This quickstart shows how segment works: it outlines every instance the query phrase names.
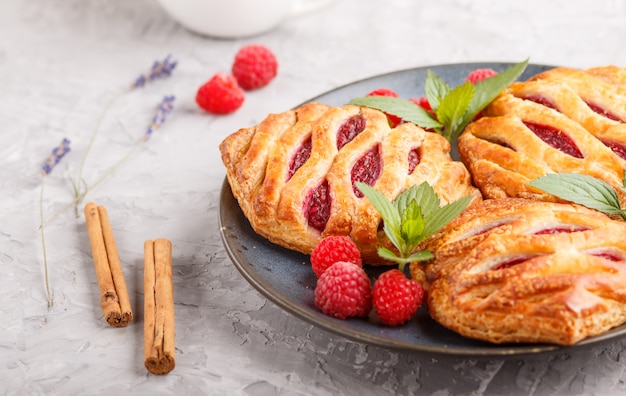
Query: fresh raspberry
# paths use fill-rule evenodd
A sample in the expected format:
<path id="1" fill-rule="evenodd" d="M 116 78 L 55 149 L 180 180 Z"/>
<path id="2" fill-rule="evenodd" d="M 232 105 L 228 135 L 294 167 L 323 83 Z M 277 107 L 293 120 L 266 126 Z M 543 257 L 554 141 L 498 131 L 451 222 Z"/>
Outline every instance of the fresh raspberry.
<path id="1" fill-rule="evenodd" d="M 234 78 L 222 72 L 218 72 L 207 82 L 198 89 L 196 96 L 196 101 L 199 106 L 206 111 L 215 114 L 227 114 L 235 111 L 241 106 L 245 98 L 244 92 L 239 86 Z"/>
<path id="2" fill-rule="evenodd" d="M 236 55 L 232 67 L 232 74 L 237 80 L 240 86 L 246 90 L 253 90 L 267 85 L 277 74 L 278 64 L 275 56 L 270 49 L 261 45 L 249 45 L 241 48 Z"/>
<path id="3" fill-rule="evenodd" d="M 473 84 L 475 84 L 487 78 L 495 76 L 498 73 L 493 70 L 488 68 L 486 69 L 477 69 L 471 72 L 466 78 L 465 82 L 470 82 Z"/>
<path id="4" fill-rule="evenodd" d="M 367 96 L 381 96 L 394 97 L 398 97 L 398 94 L 394 91 L 390 89 L 386 88 L 379 88 L 374 90 L 367 94 Z"/>
<path id="5" fill-rule="evenodd" d="M 336 262 L 341 261 L 345 261 L 353 263 L 361 267 L 362 261 L 360 253 L 355 243 L 348 236 L 329 236 L 322 239 L 316 246 L 311 253 L 311 262 L 312 268 L 318 279 L 326 269 Z"/>
<path id="6" fill-rule="evenodd" d="M 373 305 L 382 323 L 391 326 L 396 326 L 404 323 L 411 319 L 421 305 L 424 294 L 424 290 L 422 286 L 414 280 L 407 278 L 404 273 L 397 269 L 393 269 L 385 272 L 378 277 L 374 284 L 372 296 L 373 296 Z"/>
<path id="7" fill-rule="evenodd" d="M 315 304 L 319 308 L 326 314 L 341 319 L 345 319 L 349 317 L 367 317 L 372 308 L 371 285 L 369 278 L 362 267 L 349 262 L 339 261 L 330 266 L 321 276 L 318 280 L 315 292 Z"/>
<path id="8" fill-rule="evenodd" d="M 380 88 L 370 92 L 365 96 L 379 96 L 394 97 L 398 97 L 398 94 L 394 91 L 390 89 L 386 88 Z M 390 126 L 393 128 L 400 124 L 402 121 L 402 119 L 396 116 L 385 113 L 387 116 Z"/>
<path id="9" fill-rule="evenodd" d="M 435 117 L 437 117 L 436 116 L 428 100 L 425 96 L 422 96 L 418 98 L 409 98 L 408 100 L 413 103 L 421 107 Z"/>

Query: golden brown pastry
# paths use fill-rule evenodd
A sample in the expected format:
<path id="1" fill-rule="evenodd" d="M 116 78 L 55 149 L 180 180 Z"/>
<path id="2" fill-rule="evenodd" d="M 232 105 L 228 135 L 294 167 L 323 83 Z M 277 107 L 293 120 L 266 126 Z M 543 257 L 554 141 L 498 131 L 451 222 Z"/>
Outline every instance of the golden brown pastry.
<path id="1" fill-rule="evenodd" d="M 496 343 L 547 343 L 570 345 L 590 336 L 596 335 L 626 322 L 626 223 L 613 220 L 602 214 L 576 205 L 508 198 L 499 200 L 486 200 L 469 208 L 445 228 L 443 236 L 430 246 L 435 255 L 434 261 L 425 269 L 429 284 L 427 304 L 431 316 L 440 323 L 464 336 Z M 419 274 L 418 265 L 414 264 L 411 271 Z"/>
<path id="2" fill-rule="evenodd" d="M 614 66 L 582 70 L 556 68 L 542 73 L 525 82 L 514 83 L 491 103 L 484 112 L 484 117 L 469 125 L 458 141 L 460 156 L 472 175 L 475 184 L 479 187 L 486 198 L 518 197 L 551 201 L 559 201 L 554 197 L 528 186 L 529 181 L 550 173 L 566 172 L 581 173 L 602 179 L 616 189 L 622 203 L 626 203 L 620 188 L 626 164 L 626 70 Z"/>
<path id="3" fill-rule="evenodd" d="M 278 245 L 308 254 L 324 235 L 349 235 L 361 250 L 364 261 L 375 264 L 380 262 L 376 252 L 380 219 L 379 214 L 354 186 L 356 180 L 372 185 L 391 200 L 411 186 L 427 180 L 439 195 L 443 205 L 470 194 L 477 200 L 481 199 L 479 191 L 471 185 L 469 174 L 463 163 L 452 161 L 449 155 L 450 145 L 444 138 L 407 123 L 391 129 L 385 114 L 376 110 L 354 106 L 333 107 L 318 103 L 308 103 L 290 111 L 270 115 L 256 126 L 241 129 L 224 139 L 220 148 L 229 184 L 243 212 L 256 232 Z"/>

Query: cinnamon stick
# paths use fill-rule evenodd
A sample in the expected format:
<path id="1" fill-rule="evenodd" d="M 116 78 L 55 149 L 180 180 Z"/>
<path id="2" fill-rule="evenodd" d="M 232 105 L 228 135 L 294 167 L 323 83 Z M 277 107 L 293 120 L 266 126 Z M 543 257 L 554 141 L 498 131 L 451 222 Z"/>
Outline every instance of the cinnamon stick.
<path id="1" fill-rule="evenodd" d="M 159 375 L 166 374 L 173 370 L 175 366 L 175 348 L 174 344 L 175 334 L 174 299 L 172 273 L 172 246 L 170 241 L 166 239 L 156 239 L 155 241 L 149 240 L 144 243 L 144 364 L 149 372 Z"/>
<path id="2" fill-rule="evenodd" d="M 132 321 L 133 315 L 116 244 L 106 209 L 102 206 L 98 206 L 92 202 L 88 202 L 84 208 L 85 219 L 100 292 L 100 302 L 105 319 L 110 326 L 117 327 L 124 327 Z"/>

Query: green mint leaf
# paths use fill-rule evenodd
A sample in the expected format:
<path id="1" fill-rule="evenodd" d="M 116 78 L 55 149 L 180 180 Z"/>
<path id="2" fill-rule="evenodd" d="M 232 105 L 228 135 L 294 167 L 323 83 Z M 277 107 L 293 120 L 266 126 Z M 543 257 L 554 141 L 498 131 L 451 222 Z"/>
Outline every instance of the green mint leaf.
<path id="1" fill-rule="evenodd" d="M 349 104 L 373 108 L 401 118 L 406 122 L 411 122 L 425 129 L 433 130 L 452 142 L 460 135 L 468 124 L 474 120 L 479 113 L 522 74 L 528 64 L 528 59 L 510 67 L 494 76 L 474 84 L 466 82 L 453 89 L 444 81 L 430 70 L 427 71 L 425 83 L 425 95 L 436 117 L 413 102 L 399 98 L 379 96 L 370 96 L 351 100 Z M 626 190 L 626 179 L 624 185 Z"/>
<path id="2" fill-rule="evenodd" d="M 380 247 L 377 252 L 380 257 L 386 260 L 395 262 L 400 264 L 402 273 L 404 271 L 403 266 L 412 262 L 425 261 L 433 258 L 434 256 L 430 251 L 424 250 L 414 253 L 407 257 L 400 257 L 390 250 L 383 247 Z"/>
<path id="3" fill-rule="evenodd" d="M 406 190 L 395 199 L 394 203 L 397 208 L 399 213 L 402 213 L 411 201 L 416 201 L 419 206 L 424 217 L 428 217 L 429 215 L 440 207 L 440 200 L 433 188 L 427 182 L 423 182 L 419 185 L 416 185 Z"/>
<path id="4" fill-rule="evenodd" d="M 422 216 L 422 212 L 417 202 L 413 200 L 407 207 L 405 211 L 401 212 L 402 219 L 401 228 L 401 235 L 404 243 L 400 252 L 402 257 L 409 256 L 421 240 L 425 226 L 424 220 Z"/>
<path id="5" fill-rule="evenodd" d="M 406 122 L 410 122 L 419 126 L 425 129 L 433 129 L 437 130 L 442 127 L 441 123 L 436 120 L 432 115 L 421 107 L 410 101 L 400 98 L 380 96 L 370 96 L 352 99 L 348 104 L 367 107 L 379 110 L 385 113 L 397 116 Z"/>
<path id="6" fill-rule="evenodd" d="M 626 215 L 621 208 L 617 194 L 607 183 L 597 178 L 586 175 L 571 173 L 559 173 L 555 174 L 549 174 L 533 180 L 529 185 L 561 199 L 582 205 L 592 209 L 600 211 L 610 216 L 619 215 L 626 220 Z"/>
<path id="7" fill-rule="evenodd" d="M 518 63 L 495 75 L 477 83 L 476 86 L 476 91 L 469 107 L 468 116 L 469 122 L 474 118 L 505 89 L 519 78 L 528 65 L 528 58 L 525 61 Z"/>
<path id="8" fill-rule="evenodd" d="M 475 92 L 475 86 L 469 82 L 467 82 L 454 88 L 441 102 L 436 113 L 438 119 L 444 126 L 444 136 L 450 140 L 458 136 L 460 133 L 459 127 L 464 126 L 467 112 Z"/>
<path id="9" fill-rule="evenodd" d="M 429 216 L 425 218 L 426 226 L 424 230 L 424 233 L 427 237 L 432 235 L 439 231 L 465 210 L 473 198 L 470 196 L 465 196 L 440 208 Z"/>
<path id="10" fill-rule="evenodd" d="M 623 175 L 621 191 L 625 194 L 626 194 L 626 170 L 624 170 Z"/>
<path id="11" fill-rule="evenodd" d="M 433 111 L 436 112 L 439 107 L 440 103 L 448 94 L 451 90 L 451 87 L 432 71 L 428 70 L 425 82 L 425 95 Z"/>
<path id="12" fill-rule="evenodd" d="M 382 258 L 386 260 L 395 262 L 399 263 L 403 261 L 404 259 L 398 256 L 392 251 L 388 249 L 383 247 L 379 247 L 377 251 L 378 255 Z"/>
<path id="13" fill-rule="evenodd" d="M 355 185 L 363 194 L 380 214 L 384 224 L 384 232 L 393 245 L 400 250 L 403 244 L 401 233 L 401 215 L 394 204 L 390 201 L 381 193 L 372 187 L 362 182 L 356 182 Z"/>
<path id="14" fill-rule="evenodd" d="M 404 265 L 409 264 L 412 262 L 425 261 L 430 259 L 435 256 L 428 250 L 424 250 L 414 253 L 407 257 L 400 257 L 390 250 L 383 247 L 380 247 L 377 252 L 380 257 L 386 260 L 395 262 L 399 264 L 402 272 L 404 272 Z"/>
<path id="15" fill-rule="evenodd" d="M 419 244 L 438 231 L 446 225 L 463 211 L 471 201 L 471 197 L 467 196 L 440 208 L 440 200 L 433 188 L 426 182 L 408 189 L 403 192 L 392 202 L 374 188 L 362 182 L 357 182 L 356 186 L 364 195 L 381 215 L 384 222 L 384 231 L 391 243 L 397 248 L 399 256 L 386 248 L 380 247 L 378 253 L 382 258 L 399 263 L 401 269 L 407 262 L 424 260 L 433 256 L 428 252 L 421 252 L 413 253 Z"/>
<path id="16" fill-rule="evenodd" d="M 433 258 L 435 256 L 429 251 L 427 250 L 423 250 L 412 254 L 411 256 L 407 257 L 407 262 L 411 263 L 409 262 L 425 261 Z"/>

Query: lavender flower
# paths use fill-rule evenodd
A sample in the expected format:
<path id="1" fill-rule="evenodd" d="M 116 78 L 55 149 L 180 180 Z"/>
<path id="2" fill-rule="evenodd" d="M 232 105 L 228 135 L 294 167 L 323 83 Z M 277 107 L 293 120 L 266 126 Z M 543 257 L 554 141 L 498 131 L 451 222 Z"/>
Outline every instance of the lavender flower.
<path id="1" fill-rule="evenodd" d="M 57 147 L 53 149 L 51 154 L 45 162 L 42 167 L 42 171 L 44 175 L 50 174 L 53 169 L 59 162 L 70 150 L 70 140 L 64 138 L 61 143 Z"/>
<path id="2" fill-rule="evenodd" d="M 154 130 L 158 128 L 165 122 L 168 115 L 172 112 L 173 108 L 173 103 L 176 96 L 170 95 L 168 96 L 164 96 L 162 101 L 158 107 L 156 112 L 150 124 L 143 137 L 143 140 L 146 141 L 150 138 Z"/>
<path id="3" fill-rule="evenodd" d="M 152 66 L 149 72 L 141 75 L 135 79 L 135 81 L 131 84 L 131 88 L 135 88 L 142 87 L 147 83 L 153 80 L 160 78 L 168 77 L 176 66 L 178 61 L 171 61 L 169 54 L 163 61 L 155 61 Z"/>

